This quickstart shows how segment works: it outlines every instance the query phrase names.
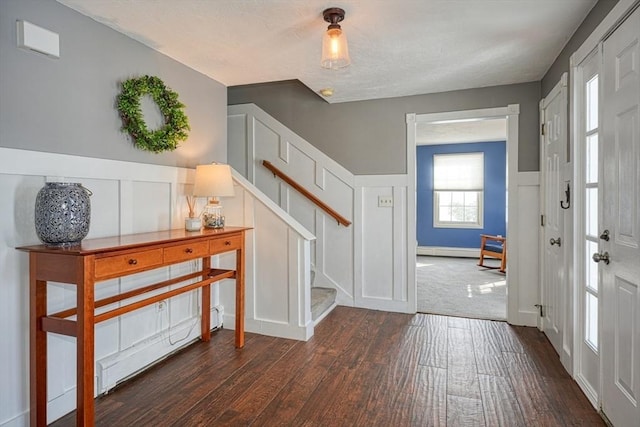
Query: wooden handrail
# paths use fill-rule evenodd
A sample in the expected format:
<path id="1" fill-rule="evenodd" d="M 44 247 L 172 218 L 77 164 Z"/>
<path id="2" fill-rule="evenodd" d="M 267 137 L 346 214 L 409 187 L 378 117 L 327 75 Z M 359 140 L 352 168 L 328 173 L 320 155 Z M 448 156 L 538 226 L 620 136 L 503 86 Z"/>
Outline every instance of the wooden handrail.
<path id="1" fill-rule="evenodd" d="M 263 160 L 262 164 L 274 174 L 274 177 L 278 177 L 288 184 L 323 210 L 332 217 L 337 220 L 338 224 L 342 225 L 346 227 L 350 226 L 352 223 L 315 196 L 309 191 L 303 187 L 290 177 L 272 164 L 272 163 L 266 160 Z"/>

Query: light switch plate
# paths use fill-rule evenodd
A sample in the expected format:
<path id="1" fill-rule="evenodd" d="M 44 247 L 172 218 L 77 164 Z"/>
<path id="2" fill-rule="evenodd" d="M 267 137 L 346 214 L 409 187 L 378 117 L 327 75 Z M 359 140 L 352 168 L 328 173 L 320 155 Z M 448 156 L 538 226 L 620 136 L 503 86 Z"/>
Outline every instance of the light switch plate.
<path id="1" fill-rule="evenodd" d="M 378 196 L 378 207 L 393 207 L 393 197 L 391 196 Z"/>

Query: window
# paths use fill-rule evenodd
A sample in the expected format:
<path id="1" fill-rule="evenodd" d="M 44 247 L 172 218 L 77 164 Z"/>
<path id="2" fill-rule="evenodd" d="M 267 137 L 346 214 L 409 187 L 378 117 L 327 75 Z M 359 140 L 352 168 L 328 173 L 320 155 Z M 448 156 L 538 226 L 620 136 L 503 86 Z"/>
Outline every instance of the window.
<path id="1" fill-rule="evenodd" d="M 483 228 L 484 158 L 484 153 L 461 153 L 459 154 L 434 154 L 434 227 L 443 228 Z"/>
<path id="2" fill-rule="evenodd" d="M 594 352 L 598 352 L 598 324 L 599 270 L 600 265 L 591 261 L 591 254 L 598 252 L 598 215 L 599 183 L 600 179 L 598 167 L 599 163 L 598 157 L 599 145 L 599 122 L 598 118 L 599 104 L 598 96 L 599 86 L 599 78 L 597 72 L 583 85 L 584 97 L 583 111 L 584 117 L 584 125 L 581 136 L 585 138 L 580 141 L 583 145 L 584 158 L 582 166 L 584 170 L 584 186 L 583 190 L 584 208 L 583 251 L 585 257 L 583 289 L 585 293 L 584 317 L 584 339 Z"/>

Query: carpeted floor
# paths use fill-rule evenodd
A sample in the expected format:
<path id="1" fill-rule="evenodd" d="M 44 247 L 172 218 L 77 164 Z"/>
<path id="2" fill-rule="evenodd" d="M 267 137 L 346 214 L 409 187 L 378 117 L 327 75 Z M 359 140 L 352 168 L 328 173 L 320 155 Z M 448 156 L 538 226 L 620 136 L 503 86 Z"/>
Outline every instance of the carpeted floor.
<path id="1" fill-rule="evenodd" d="M 496 270 L 490 270 L 477 266 L 478 259 L 464 258 L 417 256 L 417 279 L 418 299 L 417 304 L 418 312 L 461 317 L 496 320 L 506 320 L 506 276 Z M 489 260 L 488 265 L 498 265 L 498 260 Z"/>

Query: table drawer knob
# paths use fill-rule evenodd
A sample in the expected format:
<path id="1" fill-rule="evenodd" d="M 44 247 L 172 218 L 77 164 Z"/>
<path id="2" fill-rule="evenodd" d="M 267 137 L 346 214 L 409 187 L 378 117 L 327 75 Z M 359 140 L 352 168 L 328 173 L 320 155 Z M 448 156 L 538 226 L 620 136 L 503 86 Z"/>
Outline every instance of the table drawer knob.
<path id="1" fill-rule="evenodd" d="M 131 265 L 136 265 L 138 261 L 135 259 L 129 259 L 128 263 Z"/>
<path id="2" fill-rule="evenodd" d="M 231 242 L 227 240 L 224 244 L 227 246 L 231 245 Z"/>
<path id="3" fill-rule="evenodd" d="M 191 248 L 186 248 L 185 251 L 187 253 L 193 253 L 193 249 Z"/>

